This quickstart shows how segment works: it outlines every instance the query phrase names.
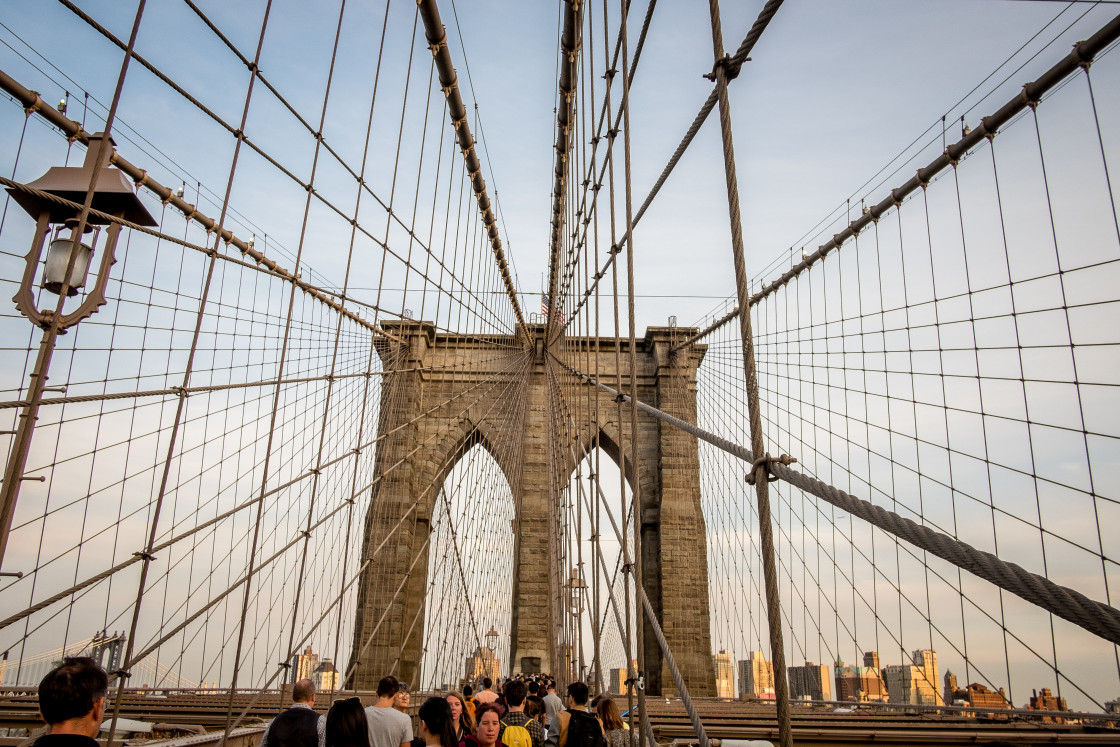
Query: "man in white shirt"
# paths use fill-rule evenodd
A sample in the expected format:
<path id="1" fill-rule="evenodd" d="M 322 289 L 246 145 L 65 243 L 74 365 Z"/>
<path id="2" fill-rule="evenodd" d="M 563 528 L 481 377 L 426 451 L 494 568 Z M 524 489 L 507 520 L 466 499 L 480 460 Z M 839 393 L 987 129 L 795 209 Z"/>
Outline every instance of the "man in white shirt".
<path id="1" fill-rule="evenodd" d="M 410 717 L 393 708 L 394 699 L 400 687 L 396 677 L 388 676 L 380 680 L 377 688 L 378 702 L 373 706 L 367 707 L 365 711 L 368 723 L 371 747 L 408 747 L 413 738 L 412 723 Z"/>

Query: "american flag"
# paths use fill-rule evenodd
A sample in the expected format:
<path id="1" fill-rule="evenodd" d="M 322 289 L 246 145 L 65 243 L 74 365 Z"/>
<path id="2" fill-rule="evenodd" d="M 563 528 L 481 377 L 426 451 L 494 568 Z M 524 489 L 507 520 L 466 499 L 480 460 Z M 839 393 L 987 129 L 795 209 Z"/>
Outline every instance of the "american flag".
<path id="1" fill-rule="evenodd" d="M 550 303 L 548 294 L 542 294 L 541 307 L 541 313 L 547 317 L 550 310 Z M 557 310 L 557 314 L 558 322 L 562 325 L 566 324 L 565 316 L 561 310 Z"/>

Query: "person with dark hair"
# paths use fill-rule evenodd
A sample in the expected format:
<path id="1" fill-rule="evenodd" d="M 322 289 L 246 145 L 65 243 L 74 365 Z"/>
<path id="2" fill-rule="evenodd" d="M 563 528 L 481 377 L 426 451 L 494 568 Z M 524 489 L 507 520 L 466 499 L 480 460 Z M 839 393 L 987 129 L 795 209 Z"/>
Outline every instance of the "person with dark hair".
<path id="1" fill-rule="evenodd" d="M 419 733 L 428 747 L 455 747 L 458 743 L 453 724 L 451 707 L 445 698 L 431 697 L 422 704 L 418 712 L 419 726 Z"/>
<path id="2" fill-rule="evenodd" d="M 313 711 L 315 696 L 314 683 L 308 679 L 301 679 L 292 686 L 292 706 L 273 719 L 265 730 L 261 738 L 260 747 L 326 747 L 326 718 Z"/>
<path id="3" fill-rule="evenodd" d="M 108 687 L 108 678 L 102 667 L 93 659 L 86 657 L 66 657 L 60 665 L 50 671 L 41 681 L 38 691 L 40 713 L 49 730 L 35 741 L 34 747 L 98 747 L 95 739 L 99 732 L 104 714 Z"/>
<path id="4" fill-rule="evenodd" d="M 544 722 L 546 711 L 543 699 L 537 695 L 528 695 L 525 700 L 525 713 L 540 725 L 543 735 L 545 723 Z"/>
<path id="5" fill-rule="evenodd" d="M 539 689 L 539 683 L 534 679 L 528 683 L 528 694 L 534 696 L 538 695 Z"/>
<path id="6" fill-rule="evenodd" d="M 587 711 L 589 689 L 585 682 L 576 681 L 569 684 L 567 690 L 567 710 L 558 713 L 555 722 L 550 724 L 546 741 L 547 747 L 606 747 L 602 728 L 595 716 Z"/>
<path id="7" fill-rule="evenodd" d="M 478 747 L 494 747 L 498 744 L 501 727 L 502 712 L 500 707 L 493 703 L 480 704 L 476 712 L 478 718 L 475 729 L 475 737 Z"/>
<path id="8" fill-rule="evenodd" d="M 526 684 L 520 680 L 508 680 L 504 686 L 503 694 L 508 710 L 502 722 L 501 737 L 503 744 L 513 747 L 542 747 L 544 740 L 543 730 L 539 722 L 526 713 Z M 524 729 L 526 733 L 517 732 L 518 728 Z M 520 744 L 528 739 L 529 745 Z"/>
<path id="9" fill-rule="evenodd" d="M 359 697 L 352 697 L 344 700 L 335 701 L 331 706 L 326 717 L 326 747 L 370 747 L 368 722 Z"/>
<path id="10" fill-rule="evenodd" d="M 595 711 L 600 721 L 606 742 L 608 747 L 630 747 L 632 737 L 621 717 L 618 707 L 609 696 L 601 696 L 598 701 Z"/>
<path id="11" fill-rule="evenodd" d="M 492 690 L 493 680 L 489 677 L 484 677 L 482 683 L 483 687 L 475 697 L 477 703 L 482 704 L 494 702 L 499 696 Z"/>
<path id="12" fill-rule="evenodd" d="M 400 681 L 398 691 L 394 697 L 393 708 L 411 718 L 409 711 L 410 703 L 410 686 L 406 683 Z M 410 742 L 411 747 L 425 747 L 425 742 L 423 738 L 417 734 Z"/>
<path id="13" fill-rule="evenodd" d="M 375 705 L 366 708 L 365 712 L 369 727 L 369 739 L 371 747 L 409 747 L 413 736 L 411 717 L 393 708 L 395 699 L 401 685 L 394 676 L 385 676 L 379 682 L 377 688 L 378 701 Z"/>
<path id="14" fill-rule="evenodd" d="M 471 716 L 472 724 L 477 722 L 476 711 L 477 703 L 473 696 L 473 688 L 468 684 L 463 687 L 462 692 L 465 704 Z"/>

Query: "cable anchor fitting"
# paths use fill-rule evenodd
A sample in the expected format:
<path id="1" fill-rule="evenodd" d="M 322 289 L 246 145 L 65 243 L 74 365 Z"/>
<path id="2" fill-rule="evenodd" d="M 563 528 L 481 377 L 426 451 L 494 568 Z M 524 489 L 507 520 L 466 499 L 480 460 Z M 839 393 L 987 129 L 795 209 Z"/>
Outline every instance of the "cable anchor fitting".
<path id="1" fill-rule="evenodd" d="M 755 485 L 760 466 L 765 468 L 765 474 L 768 482 L 776 482 L 779 478 L 771 473 L 771 465 L 774 463 L 779 463 L 787 466 L 797 462 L 797 459 L 785 454 L 778 457 L 772 457 L 768 452 L 765 455 L 754 460 L 751 469 L 744 478 L 748 485 Z"/>
<path id="2" fill-rule="evenodd" d="M 725 80 L 730 81 L 738 77 L 741 70 L 742 64 L 734 64 L 730 54 L 725 53 L 722 58 L 715 61 L 711 72 L 703 74 L 703 77 L 713 82 L 717 80 L 719 70 L 723 68 Z M 743 60 L 749 62 L 752 58 L 748 57 Z"/>

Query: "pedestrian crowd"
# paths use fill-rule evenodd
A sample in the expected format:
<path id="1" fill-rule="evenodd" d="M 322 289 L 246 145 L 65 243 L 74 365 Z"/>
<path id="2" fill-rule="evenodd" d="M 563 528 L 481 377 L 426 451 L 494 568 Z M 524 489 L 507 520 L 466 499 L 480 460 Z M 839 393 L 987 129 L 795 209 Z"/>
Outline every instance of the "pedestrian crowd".
<path id="1" fill-rule="evenodd" d="M 610 696 L 599 696 L 591 701 L 588 684 L 578 681 L 568 684 L 564 701 L 557 694 L 554 680 L 546 675 L 508 677 L 495 692 L 493 679 L 485 677 L 477 694 L 469 684 L 457 691 L 426 699 L 418 709 L 414 732 L 409 686 L 388 675 L 378 682 L 376 703 L 366 708 L 357 696 L 333 701 L 325 717 L 314 710 L 316 692 L 312 680 L 300 679 L 291 688 L 292 705 L 274 718 L 265 729 L 258 747 L 499 747 L 632 747 L 635 742 Z M 95 659 L 71 656 L 46 675 L 39 687 L 39 707 L 48 732 L 36 740 L 33 747 L 99 747 L 95 739 L 102 728 L 109 678 Z"/>

